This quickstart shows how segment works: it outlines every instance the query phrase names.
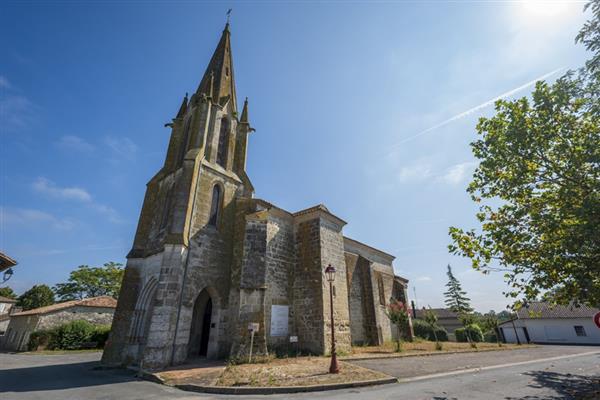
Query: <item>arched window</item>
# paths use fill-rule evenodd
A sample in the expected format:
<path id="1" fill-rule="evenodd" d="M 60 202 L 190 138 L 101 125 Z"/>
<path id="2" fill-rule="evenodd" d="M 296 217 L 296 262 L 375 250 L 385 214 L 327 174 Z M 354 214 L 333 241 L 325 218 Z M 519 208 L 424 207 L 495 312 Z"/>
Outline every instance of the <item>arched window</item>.
<path id="1" fill-rule="evenodd" d="M 222 191 L 220 186 L 217 184 L 213 186 L 212 196 L 212 200 L 208 225 L 217 226 L 220 210 L 221 205 Z"/>
<path id="2" fill-rule="evenodd" d="M 229 139 L 229 122 L 227 118 L 223 117 L 221 121 L 218 145 L 217 156 L 217 163 L 226 169 L 227 157 L 227 151 Z"/>

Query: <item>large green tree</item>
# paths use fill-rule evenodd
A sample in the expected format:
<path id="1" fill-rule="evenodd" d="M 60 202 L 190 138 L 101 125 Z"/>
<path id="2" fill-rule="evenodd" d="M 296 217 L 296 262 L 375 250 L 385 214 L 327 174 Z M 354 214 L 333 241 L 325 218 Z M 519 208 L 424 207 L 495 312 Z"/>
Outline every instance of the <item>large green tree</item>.
<path id="1" fill-rule="evenodd" d="M 17 307 L 21 307 L 24 311 L 36 308 L 47 306 L 54 304 L 54 294 L 50 287 L 46 285 L 42 284 L 43 285 L 36 285 L 18 297 L 16 305 Z"/>
<path id="2" fill-rule="evenodd" d="M 481 224 L 481 229 L 464 230 L 456 227 L 450 227 L 452 243 L 449 247 L 451 252 L 471 259 L 472 267 L 483 272 L 502 271 L 509 285 L 506 296 L 532 300 L 547 291 L 552 291 L 554 301 L 565 303 L 573 300 L 600 306 L 600 30 L 600 0 L 589 2 L 593 17 L 576 38 L 595 54 L 582 70 L 569 72 L 554 83 L 538 82 L 530 98 L 498 101 L 495 106 L 496 114 L 490 118 L 481 118 L 477 126 L 479 138 L 471 144 L 473 153 L 480 163 L 467 190 L 479 207 L 477 217 Z"/>
<path id="3" fill-rule="evenodd" d="M 82 265 L 70 273 L 68 282 L 58 284 L 54 287 L 54 291 L 61 301 L 80 299 L 99 296 L 109 296 L 117 298 L 119 293 L 124 272 L 122 264 L 110 262 L 100 267 L 91 267 L 86 265 Z"/>
<path id="4" fill-rule="evenodd" d="M 5 287 L 0 288 L 0 296 L 12 299 L 16 299 L 17 297 L 16 293 L 13 290 L 13 289 L 7 286 Z"/>

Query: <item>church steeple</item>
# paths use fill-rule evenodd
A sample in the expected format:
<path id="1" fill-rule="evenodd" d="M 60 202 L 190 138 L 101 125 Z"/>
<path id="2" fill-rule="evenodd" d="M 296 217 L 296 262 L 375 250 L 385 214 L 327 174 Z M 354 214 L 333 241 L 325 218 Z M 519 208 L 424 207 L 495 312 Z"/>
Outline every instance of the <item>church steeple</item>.
<path id="1" fill-rule="evenodd" d="M 198 87 L 197 93 L 212 97 L 214 103 L 224 105 L 229 99 L 232 103 L 232 108 L 233 112 L 237 112 L 237 102 L 230 39 L 229 23 L 227 23 L 222 33 L 222 35 Z"/>

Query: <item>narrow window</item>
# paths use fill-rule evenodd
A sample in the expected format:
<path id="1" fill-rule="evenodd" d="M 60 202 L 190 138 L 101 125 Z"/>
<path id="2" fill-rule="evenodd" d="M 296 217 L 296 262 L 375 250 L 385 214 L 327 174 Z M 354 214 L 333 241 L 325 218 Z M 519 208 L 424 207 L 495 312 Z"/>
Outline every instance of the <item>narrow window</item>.
<path id="1" fill-rule="evenodd" d="M 213 188 L 212 197 L 211 209 L 210 210 L 209 224 L 216 227 L 218 222 L 220 207 L 222 194 L 221 189 L 219 185 L 215 185 Z"/>
<path id="2" fill-rule="evenodd" d="M 575 331 L 577 336 L 579 336 L 583 337 L 587 336 L 586 332 L 583 326 L 574 326 Z"/>
<path id="3" fill-rule="evenodd" d="M 384 285 L 382 275 L 378 275 L 378 282 L 379 300 L 380 304 L 385 306 L 386 302 L 385 300 Z"/>
<path id="4" fill-rule="evenodd" d="M 229 123 L 228 118 L 224 117 L 221 119 L 221 123 L 219 137 L 217 155 L 217 163 L 226 169 L 227 157 L 227 150 L 229 139 Z"/>

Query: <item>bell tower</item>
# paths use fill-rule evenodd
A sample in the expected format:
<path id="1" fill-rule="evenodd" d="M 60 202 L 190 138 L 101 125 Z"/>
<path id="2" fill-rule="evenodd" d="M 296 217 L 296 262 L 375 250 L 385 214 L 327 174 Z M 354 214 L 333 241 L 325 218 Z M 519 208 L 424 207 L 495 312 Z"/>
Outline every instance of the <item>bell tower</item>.
<path id="1" fill-rule="evenodd" d="M 164 126 L 171 128 L 169 144 L 163 166 L 148 182 L 140 217 L 132 248 L 129 254 L 123 285 L 113 325 L 111 340 L 102 359 L 109 363 L 116 360 L 144 361 L 145 365 L 163 366 L 167 364 L 181 362 L 188 357 L 190 336 L 198 335 L 190 325 L 193 313 L 201 312 L 193 308 L 199 292 L 205 293 L 212 308 L 212 320 L 205 349 L 208 356 L 217 356 L 229 346 L 224 324 L 218 324 L 220 318 L 227 318 L 236 213 L 236 199 L 253 197 L 254 189 L 246 171 L 248 135 L 254 130 L 249 123 L 248 99 L 244 101 L 242 111 L 238 112 L 229 23 L 227 22 L 215 50 L 195 92 L 191 96 L 185 95 L 175 117 Z"/>

